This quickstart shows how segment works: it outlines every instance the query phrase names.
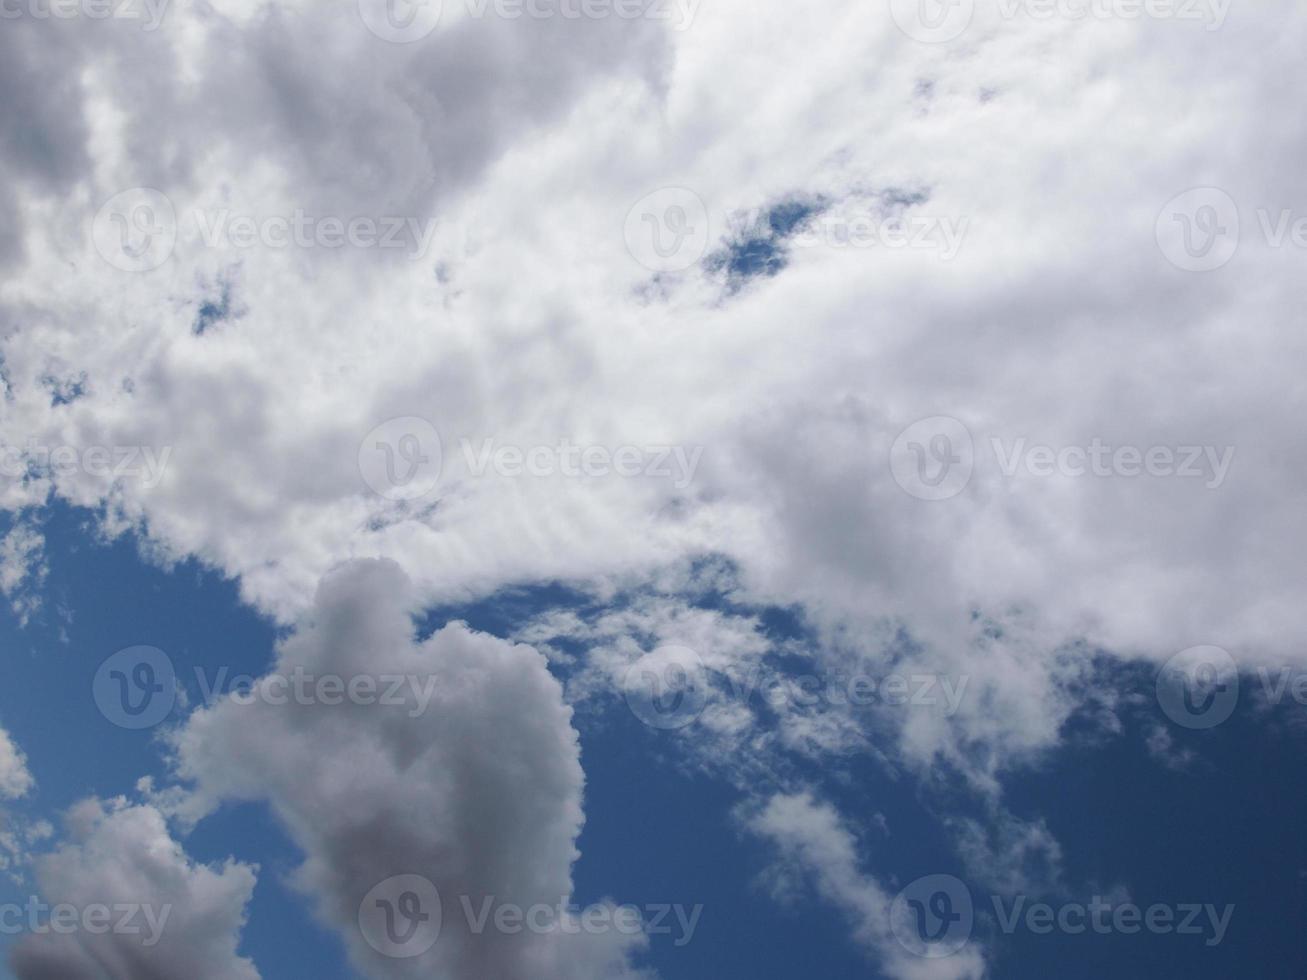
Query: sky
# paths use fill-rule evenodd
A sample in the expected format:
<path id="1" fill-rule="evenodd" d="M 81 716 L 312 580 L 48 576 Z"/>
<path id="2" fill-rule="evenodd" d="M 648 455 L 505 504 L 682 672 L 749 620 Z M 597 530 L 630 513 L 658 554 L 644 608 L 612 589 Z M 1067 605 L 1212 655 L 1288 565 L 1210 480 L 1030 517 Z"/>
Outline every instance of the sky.
<path id="1" fill-rule="evenodd" d="M 1307 644 L 1303 606 L 1301 269 L 1307 243 L 1297 106 L 1307 15 L 1286 0 L 880 0 L 761 5 L 740 0 L 2 0 L 0 11 L 0 623 L 0 975 L 18 980 L 392 980 L 634 980 L 808 976 L 929 980 L 1306 975 Z"/>

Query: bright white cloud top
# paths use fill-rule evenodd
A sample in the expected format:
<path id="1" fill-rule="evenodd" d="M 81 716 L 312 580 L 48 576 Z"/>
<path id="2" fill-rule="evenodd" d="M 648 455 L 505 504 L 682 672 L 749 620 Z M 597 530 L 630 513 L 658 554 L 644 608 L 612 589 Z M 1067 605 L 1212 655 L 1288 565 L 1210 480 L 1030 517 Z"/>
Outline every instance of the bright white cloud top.
<path id="1" fill-rule="evenodd" d="M 296 629 L 279 662 L 418 671 L 449 680 L 432 714 L 331 713 L 223 703 L 197 712 L 175 738 L 187 818 L 226 798 L 268 800 L 308 856 L 300 882 L 373 976 L 620 977 L 624 943 L 462 943 L 453 930 L 427 958 L 378 959 L 352 926 L 364 892 L 389 875 L 424 869 L 472 895 L 511 867 L 525 903 L 568 895 L 584 782 L 569 710 L 540 653 L 455 626 L 415 643 L 409 613 L 527 583 L 564 581 L 586 591 L 649 590 L 641 626 L 723 668 L 760 655 L 748 618 L 682 616 L 676 601 L 695 559 L 723 560 L 740 603 L 801 607 L 827 645 L 818 655 L 881 664 L 899 627 L 920 641 L 919 666 L 969 677 L 985 696 L 895 721 L 895 753 L 920 775 L 943 759 L 996 798 L 1001 770 L 1055 744 L 1096 651 L 1159 662 L 1202 643 L 1228 649 L 1241 665 L 1302 663 L 1307 622 L 1301 597 L 1302 378 L 1303 138 L 1291 118 L 1307 22 L 1296 5 L 1197 4 L 1193 16 L 1032 15 L 1033 3 L 962 3 L 933 27 L 903 2 L 595 4 L 596 16 L 563 16 L 573 5 L 451 1 L 403 12 L 393 4 L 224 2 L 143 6 L 140 21 L 15 16 L 0 23 L 0 83 L 12 102 L 0 117 L 4 506 L 19 513 L 55 498 L 100 510 L 110 531 L 137 530 L 160 561 L 192 555 L 239 581 L 242 597 Z M 151 976 L 255 976 L 233 947 L 254 869 L 205 870 L 168 851 L 179 915 L 197 916 L 192 954 L 160 946 Z M 838 815 L 814 799 L 774 799 L 751 820 L 753 829 L 814 866 L 825 891 L 856 920 L 886 896 L 851 863 Z M 55 890 L 127 873 L 100 840 L 173 846 L 157 810 L 107 802 L 37 874 Z M 553 624 L 537 637 L 584 636 L 595 649 L 586 680 L 611 694 L 642 651 L 601 624 Z M 0 543 L 5 597 L 25 611 L 42 573 L 40 531 L 25 525 Z M 795 741 L 845 751 L 862 735 L 788 718 Z M 50 958 L 88 954 L 32 946 L 21 958 L 23 978 L 51 976 Z M 6 736 L 3 785 L 20 793 L 30 778 Z M 752 720 L 717 715 L 713 736 L 745 745 Z M 325 741 L 364 779 L 344 785 L 318 752 Z M 102 975 L 72 964 L 57 975 Z"/>

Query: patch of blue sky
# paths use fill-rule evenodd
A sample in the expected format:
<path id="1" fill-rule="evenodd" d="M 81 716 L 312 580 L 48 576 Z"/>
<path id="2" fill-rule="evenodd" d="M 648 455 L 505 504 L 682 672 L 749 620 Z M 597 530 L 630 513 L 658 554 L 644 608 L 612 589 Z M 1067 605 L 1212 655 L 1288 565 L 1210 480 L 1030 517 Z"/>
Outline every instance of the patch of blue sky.
<path id="1" fill-rule="evenodd" d="M 1019 819 L 1043 819 L 1063 850 L 1063 894 L 1031 896 L 1026 901 L 1084 901 L 1122 885 L 1134 902 L 1234 904 L 1228 931 L 1218 946 L 1191 935 L 1004 932 L 984 883 L 968 879 L 977 910 L 975 938 L 991 952 L 994 976 L 1034 980 L 1048 977 L 1302 976 L 1307 968 L 1301 925 L 1307 905 L 1307 795 L 1301 766 L 1307 709 L 1294 703 L 1260 712 L 1250 698 L 1228 723 L 1206 732 L 1170 728 L 1175 753 L 1192 753 L 1180 769 L 1149 752 L 1148 736 L 1166 721 L 1152 698 L 1153 671 L 1104 660 L 1103 678 L 1119 695 L 1121 731 L 1107 732 L 1087 714 L 1072 720 L 1061 748 L 1041 763 L 1005 775 L 1004 803 Z M 851 923 L 807 886 L 780 902 L 764 881 L 774 855 L 768 844 L 742 829 L 735 812 L 751 795 L 807 788 L 834 805 L 857 833 L 862 873 L 874 876 L 889 893 L 926 873 L 966 876 L 945 818 L 984 818 L 984 806 L 945 779 L 926 787 L 869 754 L 848 755 L 818 767 L 798 755 L 778 760 L 777 782 L 741 787 L 688 766 L 675 734 L 646 727 L 616 697 L 582 705 L 575 716 L 588 786 L 574 901 L 583 906 L 606 897 L 639 906 L 703 906 L 691 941 L 678 945 L 679 931 L 655 936 L 645 962 L 669 980 L 811 976 L 877 977 L 876 964 L 851 938 Z M 204 695 L 196 670 L 258 675 L 270 664 L 278 629 L 240 602 L 235 584 L 190 561 L 164 570 L 142 559 L 134 539 L 100 540 L 89 513 L 58 505 L 42 514 L 49 568 L 40 609 L 25 629 L 7 610 L 0 617 L 0 637 L 8 656 L 8 682 L 0 691 L 0 720 L 25 752 L 39 788 L 12 809 L 26 818 L 51 818 L 84 796 L 130 794 L 141 775 L 168 783 L 164 754 L 153 734 L 117 728 L 96 711 L 90 682 L 103 658 L 123 647 L 148 643 L 168 652 L 193 705 Z M 318 922 L 288 880 L 301 856 L 264 804 L 223 807 L 183 841 L 193 859 L 214 862 L 233 856 L 262 868 L 241 947 L 269 980 L 297 977 L 350 978 L 341 940 Z M 507 636 L 543 613 L 564 609 L 590 616 L 612 607 L 561 585 L 538 585 L 455 608 L 432 610 L 414 625 L 423 635 L 454 619 Z M 805 667 L 790 641 L 806 639 L 804 625 L 792 611 L 753 610 L 780 651 L 773 664 L 793 672 Z M 722 591 L 696 595 L 702 607 L 741 612 Z M 0 901 L 20 901 L 31 889 L 5 882 Z"/>

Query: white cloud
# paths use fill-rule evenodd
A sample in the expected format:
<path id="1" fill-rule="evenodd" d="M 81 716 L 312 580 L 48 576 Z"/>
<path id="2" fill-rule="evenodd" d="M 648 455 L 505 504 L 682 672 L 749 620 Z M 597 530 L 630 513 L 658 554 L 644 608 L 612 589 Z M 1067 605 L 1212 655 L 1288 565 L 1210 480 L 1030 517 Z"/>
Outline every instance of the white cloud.
<path id="1" fill-rule="evenodd" d="M 163 813 L 151 806 L 130 805 L 122 798 L 106 801 L 91 799 L 78 804 L 67 814 L 68 841 L 33 862 L 42 900 L 49 906 L 71 906 L 81 927 L 65 934 L 50 927 L 26 935 L 11 951 L 10 965 L 19 980 L 163 980 L 180 977 L 217 980 L 258 980 L 259 974 L 250 960 L 237 955 L 238 940 L 258 869 L 231 860 L 219 868 L 193 863 L 169 833 Z M 96 916 L 95 908 L 109 908 L 108 918 Z"/>
<path id="2" fill-rule="evenodd" d="M 40 589 L 49 573 L 44 554 L 45 540 L 44 535 L 33 521 L 29 519 L 16 522 L 0 539 L 0 590 L 10 601 L 11 608 L 21 623 L 26 624 L 41 605 Z"/>
<path id="3" fill-rule="evenodd" d="M 957 841 L 956 846 L 966 865 L 971 879 L 990 889 L 1006 895 L 1053 895 L 1063 887 L 1062 849 L 1043 819 L 1024 821 L 1009 812 L 999 810 L 986 814 L 985 822 L 969 818 L 959 818 L 948 821 Z"/>
<path id="4" fill-rule="evenodd" d="M 23 814 L 13 812 L 14 807 L 6 806 L 0 809 L 0 868 L 13 882 L 22 883 L 31 857 L 32 848 L 50 835 L 50 826 L 43 820 L 32 821 Z M 7 803 L 14 803 L 29 796 L 36 787 L 36 781 L 30 771 L 25 753 L 17 745 L 8 731 L 0 727 L 0 799 Z"/>
<path id="5" fill-rule="evenodd" d="M 948 957 L 932 958 L 918 957 L 898 943 L 891 928 L 890 907 L 894 896 L 886 891 L 877 880 L 860 872 L 856 840 L 833 807 L 807 793 L 772 796 L 754 812 L 744 815 L 747 828 L 777 847 L 781 861 L 793 866 L 796 873 L 811 879 L 821 897 L 842 911 L 852 921 L 855 938 L 877 959 L 880 969 L 893 980 L 978 980 L 986 974 L 983 954 L 974 941 Z"/>
<path id="6" fill-rule="evenodd" d="M 1274 155 L 1217 138 L 1231 118 L 1256 127 L 1276 93 L 1243 72 L 1183 128 L 1153 124 L 1297 23 L 1245 16 L 1210 34 L 1177 24 L 1005 23 L 959 47 L 910 44 L 879 11 L 829 2 L 791 18 L 718 3 L 680 35 L 644 22 L 454 21 L 425 45 L 387 46 L 362 29 L 352 5 L 269 14 L 177 11 L 158 35 L 112 33 L 116 47 L 148 56 L 131 62 L 144 107 L 83 96 L 87 141 L 72 127 L 51 144 L 67 170 L 91 153 L 99 165 L 69 199 L 24 201 L 29 262 L 2 298 L 22 327 L 6 340 L 14 443 L 29 435 L 174 447 L 164 484 L 153 492 L 78 475 L 58 489 L 83 504 L 109 499 L 176 553 L 196 553 L 240 577 L 248 597 L 287 616 L 304 607 L 321 573 L 348 554 L 386 554 L 406 564 L 430 599 L 480 594 L 516 580 L 613 575 L 694 553 L 722 551 L 741 562 L 754 594 L 843 619 L 896 616 L 941 647 L 967 640 L 971 610 L 1033 609 L 1058 639 L 1083 635 L 1125 653 L 1161 656 L 1194 641 L 1244 645 L 1252 656 L 1289 655 L 1303 631 L 1281 548 L 1266 547 L 1258 528 L 1292 526 L 1272 488 L 1294 483 L 1293 463 L 1278 452 L 1293 404 L 1267 401 L 1295 346 L 1284 252 L 1249 241 L 1230 275 L 1180 276 L 1158 253 L 1151 226 L 1163 202 L 1194 181 L 1219 181 L 1250 207 L 1292 202 L 1292 177 L 1269 171 Z M 718 216 L 798 191 L 839 200 L 889 186 L 929 189 L 917 211 L 970 218 L 969 240 L 952 263 L 920 250 L 799 249 L 784 274 L 726 303 L 689 277 L 663 303 L 641 304 L 631 292 L 645 277 L 621 247 L 624 211 L 653 185 L 689 184 Z M 131 183 L 159 184 L 182 210 L 226 207 L 237 213 L 403 213 L 444 222 L 425 261 L 184 246 L 163 270 L 135 277 L 107 267 L 88 245 L 83 226 L 109 194 Z M 1229 479 L 1216 491 L 1191 481 L 1004 478 L 986 457 L 963 497 L 929 506 L 900 492 L 884 463 L 891 441 L 908 422 L 941 412 L 967 421 L 984 457 L 990 436 L 1063 445 L 1207 443 L 1237 448 Z M 688 493 L 661 481 L 470 478 L 458 445 L 463 437 L 527 446 L 575 441 L 705 445 L 701 474 Z M 369 498 L 353 466 L 360 438 L 381 420 L 408 413 L 432 418 L 448 443 L 438 508 L 422 515 Z M 228 280 L 241 318 L 191 337 L 198 306 Z M 87 395 L 53 409 L 40 378 L 87 373 Z M 120 67 L 69 27 L 62 46 L 111 78 Z M 76 297 L 59 288 L 69 259 L 86 278 Z M 1263 147 L 1292 143 L 1289 130 L 1258 131 Z M 768 72 L 749 72 L 753 51 L 771 49 Z M 1144 155 L 1152 162 L 1140 180 L 1119 181 Z M 730 399 L 716 398 L 730 364 Z M 876 65 L 851 77 L 838 64 Z"/>
<path id="7" fill-rule="evenodd" d="M 882 6 L 828 0 L 770 11 L 740 0 L 706 3 L 687 32 L 648 23 L 451 19 L 422 44 L 389 46 L 364 29 L 353 2 L 268 5 L 246 1 L 176 8 L 155 34 L 76 22 L 6 24 L 0 75 L 19 113 L 0 125 L 0 154 L 14 183 L 0 193 L 5 444 L 170 448 L 159 486 L 82 470 L 4 487 L 13 510 L 57 496 L 104 510 L 108 527 L 141 529 L 160 559 L 194 555 L 238 579 L 245 598 L 290 623 L 306 614 L 322 576 L 344 559 L 381 556 L 397 561 L 414 581 L 413 605 L 463 600 L 521 582 L 574 581 L 602 595 L 708 553 L 736 563 L 739 601 L 798 607 L 837 657 L 884 663 L 900 626 L 919 643 L 918 663 L 973 678 L 958 714 L 908 713 L 897 720 L 899 753 L 918 773 L 955 765 L 982 791 L 998 794 L 1003 774 L 1055 747 L 1098 650 L 1159 661 L 1193 644 L 1221 644 L 1244 664 L 1302 662 L 1306 624 L 1297 581 L 1304 541 L 1298 493 L 1307 465 L 1293 452 L 1303 411 L 1298 251 L 1268 244 L 1256 216 L 1303 200 L 1293 90 L 1306 23 L 1290 2 L 1232 14 L 1219 31 L 1176 23 L 982 19 L 957 43 L 930 46 L 906 38 Z M 631 205 L 662 186 L 690 187 L 705 203 L 715 242 L 730 215 L 798 194 L 830 200 L 838 214 L 894 189 L 929 195 L 906 213 L 966 222 L 967 236 L 951 261 L 928 249 L 795 247 L 787 270 L 730 296 L 695 271 L 655 281 L 628 256 L 621 234 Z M 187 230 L 197 215 L 406 217 L 438 227 L 422 258 L 355 250 L 207 247 L 186 233 L 160 270 L 124 274 L 97 255 L 87 228 L 105 200 L 140 184 L 166 192 Z M 1114 445 L 1234 447 L 1233 464 L 1219 488 L 1184 479 L 1004 476 L 990 440 L 1084 447 L 1098 437 Z M 474 477 L 460 440 L 514 445 L 705 446 L 690 487 L 660 478 Z M 1182 190 L 1220 185 L 1245 209 L 1242 248 L 1225 270 L 1198 276 L 1172 267 L 1154 241 L 1161 207 Z M 360 440 L 382 421 L 404 415 L 429 418 L 444 438 L 444 468 L 436 492 L 418 507 L 371 494 L 356 468 Z M 974 438 L 976 472 L 957 498 L 927 504 L 902 491 L 887 464 L 896 436 L 912 422 L 941 414 L 960 419 Z M 860 733 L 825 719 L 788 718 L 790 743 L 828 752 L 856 744 Z M 186 752 L 198 761 L 233 737 L 216 712 L 197 716 Z M 682 621 L 731 634 L 722 654 L 757 659 L 746 623 Z M 262 795 L 267 787 L 207 763 L 203 781 L 215 791 Z M 613 678 L 639 645 L 612 640 L 596 652 L 594 677 Z M 229 318 L 192 333 L 202 308 L 230 292 Z M 74 401 L 52 396 L 85 376 Z M 286 790 L 285 817 L 306 821 Z"/>
<path id="8" fill-rule="evenodd" d="M 1283 252 L 1248 242 L 1230 275 L 1180 276 L 1158 253 L 1151 222 L 1175 188 L 1216 180 L 1249 205 L 1292 201 L 1292 179 L 1219 135 L 1230 118 L 1255 127 L 1276 93 L 1243 72 L 1183 128 L 1153 124 L 1297 23 L 1245 16 L 1210 34 L 1173 24 L 1001 24 L 956 47 L 910 44 L 879 11 L 829 2 L 791 18 L 732 3 L 704 7 L 690 32 L 662 32 L 651 24 L 453 21 L 426 45 L 388 46 L 362 30 L 352 5 L 281 13 L 177 11 L 156 36 L 115 32 L 107 55 L 66 24 L 60 50 L 117 79 L 116 49 L 131 50 L 143 107 L 81 93 L 87 140 L 70 124 L 50 144 L 71 174 L 94 158 L 78 193 L 56 202 L 33 194 L 23 203 L 28 264 L 0 296 L 20 327 L 4 344 L 14 402 L 6 437 L 173 448 L 158 489 L 75 474 L 58 482 L 59 493 L 147 525 L 164 553 L 199 555 L 240 578 L 246 596 L 288 618 L 304 608 L 321 574 L 344 556 L 384 554 L 403 563 L 429 601 L 466 597 L 524 580 L 644 574 L 690 553 L 721 552 L 738 561 L 753 598 L 801 604 L 827 623 L 904 622 L 942 657 L 971 644 L 973 609 L 1000 620 L 1016 607 L 1043 621 L 1049 649 L 1081 635 L 1122 653 L 1162 657 L 1193 642 L 1228 643 L 1255 657 L 1298 656 L 1303 626 L 1287 572 L 1292 531 L 1272 548 L 1260 529 L 1291 527 L 1292 460 L 1280 453 L 1293 403 L 1269 400 L 1296 344 Z M 797 191 L 843 201 L 890 186 L 930 191 L 916 211 L 970 219 L 969 240 L 951 263 L 920 250 L 799 248 L 785 273 L 727 302 L 692 277 L 670 282 L 668 302 L 641 303 L 633 290 L 646 278 L 620 242 L 624 211 L 652 185 L 691 185 L 716 217 Z M 101 201 L 135 182 L 161 186 L 185 214 L 200 206 L 253 214 L 406 212 L 443 222 L 426 260 L 184 245 L 155 274 L 126 275 L 100 262 L 83 231 Z M 1004 478 L 989 455 L 990 436 L 1080 446 L 1095 437 L 1148 446 L 1194 441 L 1238 449 L 1227 481 L 1215 491 L 1192 481 Z M 554 446 L 564 436 L 581 442 L 704 445 L 703 466 L 688 493 L 657 479 L 472 478 L 459 440 Z M 444 477 L 427 511 L 371 497 L 354 469 L 359 441 L 378 421 L 408 413 L 432 418 L 446 441 Z M 896 487 L 884 460 L 900 428 L 938 412 L 965 420 L 982 456 L 970 489 L 956 500 L 926 505 Z M 191 337 L 198 308 L 226 280 L 241 317 Z M 87 373 L 85 395 L 53 408 L 43 379 Z M 76 296 L 61 288 L 68 260 L 86 277 Z M 1257 134 L 1270 147 L 1294 138 L 1279 126 Z M 757 50 L 771 50 L 766 73 L 747 71 Z M 1151 164 L 1140 180 L 1119 181 L 1144 156 Z M 876 66 L 851 77 L 839 64 Z"/>
<path id="9" fill-rule="evenodd" d="M 182 810 L 193 818 L 223 799 L 267 799 L 307 858 L 294 877 L 325 920 L 342 932 L 357 966 L 370 977 L 435 976 L 464 980 L 487 976 L 536 980 L 636 977 L 625 961 L 643 942 L 616 932 L 570 935 L 561 930 L 513 935 L 491 927 L 477 935 L 462 909 L 481 909 L 486 899 L 523 908 L 570 900 L 584 780 L 577 737 L 560 688 L 539 652 L 452 624 L 421 643 L 412 635 L 417 593 L 394 563 L 366 561 L 345 565 L 324 580 L 313 608 L 296 633 L 280 646 L 276 672 L 288 675 L 298 667 L 318 676 L 397 675 L 416 678 L 434 696 L 426 705 L 406 686 L 403 704 L 239 703 L 231 698 L 195 713 L 176 739 L 180 775 L 197 783 L 196 795 Z M 442 932 L 427 953 L 405 959 L 387 959 L 372 950 L 358 926 L 360 906 L 377 884 L 400 875 L 420 875 L 435 885 L 444 911 Z"/>
<path id="10" fill-rule="evenodd" d="M 0 799 L 13 800 L 25 796 L 34 786 L 35 782 L 28 768 L 26 757 L 14 742 L 10 734 L 5 729 L 0 729 Z"/>

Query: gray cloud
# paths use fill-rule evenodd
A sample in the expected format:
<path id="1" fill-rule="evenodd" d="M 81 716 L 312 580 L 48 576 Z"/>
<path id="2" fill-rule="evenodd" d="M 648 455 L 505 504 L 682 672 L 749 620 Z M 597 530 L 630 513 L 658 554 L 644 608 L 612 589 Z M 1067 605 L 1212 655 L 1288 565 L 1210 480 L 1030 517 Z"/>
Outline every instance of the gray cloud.
<path id="1" fill-rule="evenodd" d="M 251 962 L 236 952 L 246 906 L 254 889 L 256 868 L 232 861 L 216 868 L 193 863 L 169 833 L 163 813 L 151 806 L 131 805 L 122 799 L 106 801 L 91 799 L 77 805 L 67 814 L 68 839 L 53 852 L 35 859 L 34 866 L 39 891 L 46 904 L 72 906 L 85 926 L 70 934 L 47 931 L 28 933 L 11 950 L 10 965 L 19 980 L 46 980 L 57 976 L 71 980 L 174 980 L 185 976 L 199 980 L 258 980 L 259 974 Z M 111 916 L 98 922 L 83 917 L 96 906 L 109 907 Z"/>
<path id="2" fill-rule="evenodd" d="M 165 479 L 154 489 L 81 472 L 4 487 L 11 510 L 58 498 L 97 509 L 110 531 L 139 530 L 160 560 L 192 555 L 239 580 L 243 598 L 288 624 L 308 614 L 325 573 L 361 553 L 396 560 L 413 580 L 410 606 L 470 599 L 522 581 L 576 581 L 602 595 L 707 553 L 736 564 L 740 601 L 800 608 L 822 641 L 818 656 L 882 664 L 899 630 L 915 639 L 920 667 L 973 676 L 973 693 L 952 718 L 915 712 L 897 729 L 902 757 L 921 773 L 941 762 L 962 768 L 980 791 L 1001 796 L 1002 774 L 1056 746 L 1094 655 L 1161 660 L 1193 643 L 1225 644 L 1246 665 L 1303 660 L 1300 488 L 1307 470 L 1296 446 L 1303 410 L 1300 252 L 1259 238 L 1256 212 L 1299 206 L 1303 136 L 1292 102 L 1304 24 L 1295 7 L 1232 16 L 1218 32 L 1172 23 L 987 22 L 957 45 L 919 45 L 870 6 L 822 0 L 797 13 L 731 0 L 705 5 L 692 29 L 677 35 L 646 24 L 450 20 L 422 44 L 390 46 L 366 32 L 353 5 L 232 3 L 178 7 L 157 34 L 73 23 L 22 24 L 0 36 L 0 82 L 18 97 L 0 123 L 0 157 L 16 178 L 0 195 L 0 251 L 13 266 L 0 298 L 8 395 L 0 441 L 173 447 Z M 621 227 L 633 204 L 660 187 L 690 187 L 705 203 L 715 248 L 726 240 L 725 216 L 796 193 L 839 206 L 881 187 L 931 188 L 911 211 L 969 223 L 954 259 L 919 249 L 790 247 L 785 268 L 730 298 L 694 271 L 656 281 L 628 254 Z M 441 221 L 419 261 L 293 249 L 213 247 L 185 239 L 157 272 L 126 275 L 97 256 L 86 229 L 104 200 L 137 183 L 159 186 L 183 216 L 225 208 L 252 215 L 387 213 Z M 580 481 L 473 476 L 459 450 L 461 438 L 535 447 L 568 438 L 598 445 L 704 445 L 703 465 L 688 489 L 645 478 Z M 1166 479 L 1004 476 L 989 440 L 1082 447 L 1097 437 L 1116 444 L 1234 446 L 1234 463 L 1220 488 Z M 1170 266 L 1155 240 L 1155 220 L 1173 195 L 1206 183 L 1225 188 L 1243 207 L 1245 240 L 1227 269 L 1195 275 Z M 429 418 L 446 442 L 439 486 L 417 506 L 371 494 L 356 469 L 360 440 L 380 422 L 407 415 Z M 969 485 L 953 500 L 922 502 L 897 486 L 887 460 L 896 436 L 916 420 L 944 414 L 967 424 L 979 458 Z M 346 868 L 355 837 L 307 826 L 319 789 L 291 782 L 273 802 L 320 856 L 305 869 L 329 897 L 323 913 L 342 923 L 367 874 Z M 265 798 L 284 772 L 229 773 L 207 740 L 252 755 L 223 710 L 196 716 L 183 752 L 206 793 Z M 399 763 L 416 758 L 424 727 L 287 715 L 258 719 L 311 761 L 302 727 L 348 744 L 356 726 Z M 559 758 L 540 770 L 557 788 L 546 882 L 563 881 L 579 778 L 562 725 L 546 740 Z M 241 318 L 196 338 L 198 311 L 237 267 Z M 442 873 L 445 859 L 383 806 L 384 825 Z M 82 398 L 53 407 L 45 380 L 86 374 Z M 721 657 L 757 657 L 736 623 L 722 622 Z M 635 648 L 612 645 L 587 677 L 612 680 Z M 838 729 L 809 740 L 847 749 L 861 733 Z M 402 850 L 374 854 L 367 868 L 395 864 Z"/>
<path id="3" fill-rule="evenodd" d="M 487 898 L 525 908 L 569 898 L 576 839 L 581 827 L 583 776 L 571 713 L 541 654 L 453 624 L 421 643 L 413 637 L 414 589 L 392 562 L 362 561 L 345 565 L 326 579 L 303 626 L 280 647 L 276 670 L 287 674 L 300 667 L 316 675 L 392 674 L 420 678 L 435 694 L 426 706 L 407 688 L 404 705 L 241 704 L 228 700 L 194 714 L 177 739 L 179 773 L 198 785 L 191 816 L 222 799 L 266 799 L 308 857 L 294 877 L 325 919 L 342 932 L 357 966 L 370 976 L 437 976 L 460 980 L 491 976 L 526 980 L 635 977 L 625 960 L 641 944 L 620 934 L 504 934 L 492 928 L 476 935 L 461 910 L 465 900 L 479 910 Z M 362 900 L 383 880 L 400 875 L 422 875 L 437 887 L 445 911 L 443 929 L 431 951 L 409 959 L 387 959 L 370 949 L 357 925 Z"/>

